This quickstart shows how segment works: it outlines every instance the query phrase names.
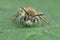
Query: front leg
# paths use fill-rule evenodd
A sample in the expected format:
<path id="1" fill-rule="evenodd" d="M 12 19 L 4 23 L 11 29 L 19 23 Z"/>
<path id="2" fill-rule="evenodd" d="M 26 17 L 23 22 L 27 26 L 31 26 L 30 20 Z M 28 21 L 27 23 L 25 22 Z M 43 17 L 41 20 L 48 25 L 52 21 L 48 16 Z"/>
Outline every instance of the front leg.
<path id="1" fill-rule="evenodd" d="M 14 21 L 19 15 L 19 10 L 17 10 L 16 14 L 12 17 Z"/>
<path id="2" fill-rule="evenodd" d="M 39 12 L 40 16 L 39 14 L 39 18 L 47 23 L 48 23 L 48 21 L 45 15 L 44 14 Z"/>

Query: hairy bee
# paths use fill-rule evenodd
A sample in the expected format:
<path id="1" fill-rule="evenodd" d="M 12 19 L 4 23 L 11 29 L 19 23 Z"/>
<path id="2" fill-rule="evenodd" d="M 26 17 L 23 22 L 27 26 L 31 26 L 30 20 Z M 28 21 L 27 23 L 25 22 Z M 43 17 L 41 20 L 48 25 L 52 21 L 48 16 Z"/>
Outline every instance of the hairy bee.
<path id="1" fill-rule="evenodd" d="M 34 8 L 30 7 L 20 7 L 22 8 L 18 8 L 17 12 L 14 16 L 14 20 L 15 19 L 19 16 L 19 20 L 25 22 L 26 25 L 32 25 L 33 23 L 40 22 L 40 19 L 44 20 L 47 24 L 48 23 L 47 19 L 43 13 L 39 12 L 37 12 Z"/>

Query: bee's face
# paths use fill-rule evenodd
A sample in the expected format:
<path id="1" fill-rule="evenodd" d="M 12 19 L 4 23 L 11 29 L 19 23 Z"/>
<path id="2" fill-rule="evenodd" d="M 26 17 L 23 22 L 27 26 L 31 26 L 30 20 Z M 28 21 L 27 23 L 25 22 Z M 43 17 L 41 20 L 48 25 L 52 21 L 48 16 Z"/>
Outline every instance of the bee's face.
<path id="1" fill-rule="evenodd" d="M 36 19 L 39 19 L 35 17 L 31 18 L 27 16 L 23 16 L 22 20 L 24 21 L 26 25 L 31 25 L 39 20 Z"/>
<path id="2" fill-rule="evenodd" d="M 32 25 L 32 20 L 27 16 L 23 16 L 21 20 L 27 25 Z"/>

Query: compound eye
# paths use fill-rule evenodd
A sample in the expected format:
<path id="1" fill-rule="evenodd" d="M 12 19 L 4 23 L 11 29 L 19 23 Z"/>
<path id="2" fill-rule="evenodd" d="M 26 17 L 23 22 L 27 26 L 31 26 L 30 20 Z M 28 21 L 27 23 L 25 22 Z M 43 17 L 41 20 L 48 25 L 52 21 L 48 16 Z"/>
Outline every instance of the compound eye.
<path id="1" fill-rule="evenodd" d="M 27 21 L 28 19 L 28 17 L 26 15 L 24 18 L 24 21 Z"/>

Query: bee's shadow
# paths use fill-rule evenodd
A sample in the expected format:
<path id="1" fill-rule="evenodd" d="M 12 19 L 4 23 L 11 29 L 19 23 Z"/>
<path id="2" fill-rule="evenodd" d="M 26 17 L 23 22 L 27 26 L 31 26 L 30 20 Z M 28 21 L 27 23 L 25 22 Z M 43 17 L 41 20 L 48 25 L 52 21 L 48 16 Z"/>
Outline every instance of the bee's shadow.
<path id="1" fill-rule="evenodd" d="M 17 26 L 17 28 L 32 28 L 43 27 L 45 25 L 41 25 L 35 24 L 31 25 L 21 24 L 16 24 Z"/>
<path id="2" fill-rule="evenodd" d="M 17 27 L 18 28 L 35 28 L 45 26 L 42 24 L 43 25 L 37 24 L 37 23 L 29 26 L 23 23 L 17 22 L 18 21 L 13 21 L 13 25 L 14 23 Z"/>

